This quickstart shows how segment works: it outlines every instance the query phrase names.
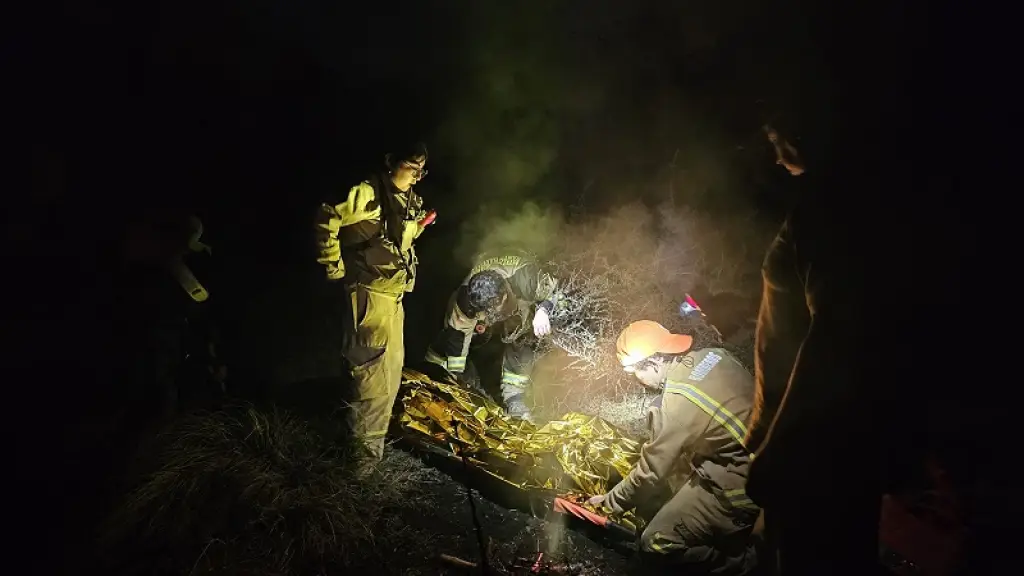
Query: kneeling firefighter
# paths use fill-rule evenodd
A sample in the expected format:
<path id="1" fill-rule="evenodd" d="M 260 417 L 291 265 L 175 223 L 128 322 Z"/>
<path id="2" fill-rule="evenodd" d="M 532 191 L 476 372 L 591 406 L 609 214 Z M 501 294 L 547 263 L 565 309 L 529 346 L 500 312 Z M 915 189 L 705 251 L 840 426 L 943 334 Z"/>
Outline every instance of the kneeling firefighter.
<path id="1" fill-rule="evenodd" d="M 525 397 L 537 355 L 530 343 L 518 337 L 530 326 L 535 338 L 542 338 L 551 332 L 550 315 L 555 306 L 557 281 L 525 252 L 505 251 L 507 253 L 482 255 L 458 289 L 450 297 L 445 317 L 445 327 L 427 350 L 426 360 L 439 365 L 458 376 L 466 371 L 470 345 L 475 335 L 483 335 L 493 327 L 500 326 L 505 344 L 502 362 L 501 393 L 506 410 L 511 416 L 533 421 Z"/>
<path id="2" fill-rule="evenodd" d="M 643 320 L 630 324 L 617 339 L 617 354 L 621 365 L 647 387 L 664 390 L 649 411 L 650 440 L 643 446 L 639 461 L 629 474 L 606 494 L 590 498 L 590 504 L 619 512 L 635 508 L 649 520 L 639 542 L 646 559 L 657 565 L 686 566 L 700 573 L 745 574 L 757 563 L 751 534 L 760 511 L 744 493 L 750 457 L 742 442 L 746 433 L 745 424 L 753 404 L 754 380 L 747 370 L 723 348 L 694 349 L 691 335 L 674 334 L 656 322 Z"/>
<path id="3" fill-rule="evenodd" d="M 375 174 L 348 190 L 344 197 L 321 205 L 316 222 L 319 251 L 318 262 L 326 266 L 327 280 L 340 281 L 349 305 L 349 313 L 344 322 L 343 356 L 351 372 L 353 383 L 346 422 L 353 435 L 363 441 L 372 457 L 378 460 L 382 457 L 392 409 L 399 389 L 404 358 L 404 312 L 402 301 L 405 293 L 413 291 L 417 262 L 413 242 L 433 220 L 433 213 L 423 210 L 423 199 L 412 189 L 426 174 L 427 149 L 422 143 L 389 152 L 385 157 L 386 173 Z"/>

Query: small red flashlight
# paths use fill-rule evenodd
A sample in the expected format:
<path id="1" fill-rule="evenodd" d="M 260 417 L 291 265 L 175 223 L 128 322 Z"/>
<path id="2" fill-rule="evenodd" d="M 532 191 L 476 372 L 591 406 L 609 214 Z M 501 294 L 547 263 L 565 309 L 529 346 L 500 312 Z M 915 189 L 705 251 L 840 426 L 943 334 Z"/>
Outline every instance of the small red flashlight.
<path id="1" fill-rule="evenodd" d="M 424 217 L 424 218 L 419 221 L 419 225 L 422 227 L 428 226 L 434 222 L 436 218 L 437 214 L 436 210 L 430 210 Z"/>

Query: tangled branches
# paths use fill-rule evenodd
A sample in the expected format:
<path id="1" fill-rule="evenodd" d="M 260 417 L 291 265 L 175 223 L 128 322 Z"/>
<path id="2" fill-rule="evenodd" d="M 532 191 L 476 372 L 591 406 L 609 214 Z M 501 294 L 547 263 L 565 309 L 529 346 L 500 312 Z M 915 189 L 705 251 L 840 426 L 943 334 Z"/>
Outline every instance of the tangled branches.
<path id="1" fill-rule="evenodd" d="M 601 346 L 611 331 L 612 311 L 611 290 L 606 277 L 589 278 L 580 269 L 567 269 L 560 274 L 561 282 L 556 299 L 557 304 L 550 315 L 552 330 L 551 338 L 540 342 L 539 346 L 557 347 L 567 353 L 572 360 L 570 367 L 585 369 L 592 369 L 599 365 L 603 355 Z M 549 267 L 556 268 L 558 264 L 552 263 Z"/>
<path id="2" fill-rule="evenodd" d="M 715 291 L 750 292 L 749 279 L 756 276 L 760 251 L 749 247 L 760 242 L 742 234 L 746 222 L 723 223 L 699 211 L 665 205 L 653 211 L 637 203 L 623 206 L 605 218 L 583 218 L 569 226 L 560 245 L 549 255 L 548 268 L 560 281 L 556 308 L 551 313 L 552 337 L 532 344 L 541 355 L 557 348 L 564 352 L 564 360 L 546 385 L 555 389 L 544 401 L 552 411 L 586 409 L 621 425 L 627 425 L 602 408 L 621 403 L 643 403 L 644 391 L 623 374 L 615 356 L 615 340 L 623 328 L 637 319 L 657 320 L 671 330 L 694 335 L 698 346 L 722 345 L 721 334 L 699 317 L 680 317 L 678 306 L 697 285 Z"/>

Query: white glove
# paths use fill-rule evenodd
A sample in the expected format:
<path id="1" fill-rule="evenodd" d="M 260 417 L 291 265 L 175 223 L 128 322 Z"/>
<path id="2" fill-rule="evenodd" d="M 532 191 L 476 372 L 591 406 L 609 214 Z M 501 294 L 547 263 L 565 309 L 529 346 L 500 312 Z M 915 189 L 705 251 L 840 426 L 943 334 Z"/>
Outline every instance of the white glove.
<path id="1" fill-rule="evenodd" d="M 550 319 L 547 310 L 539 306 L 535 312 L 533 320 L 533 327 L 535 336 L 542 337 L 550 334 L 551 329 Z"/>

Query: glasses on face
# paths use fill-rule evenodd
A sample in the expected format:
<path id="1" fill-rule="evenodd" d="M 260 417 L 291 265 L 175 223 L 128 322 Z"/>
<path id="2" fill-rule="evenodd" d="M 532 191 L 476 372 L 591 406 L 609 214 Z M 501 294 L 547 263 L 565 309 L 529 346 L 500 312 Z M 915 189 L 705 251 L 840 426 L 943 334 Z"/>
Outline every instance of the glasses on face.
<path id="1" fill-rule="evenodd" d="M 630 374 L 634 374 L 647 368 L 654 365 L 654 362 L 649 359 L 645 359 L 638 362 L 629 366 L 623 368 L 625 373 Z"/>
<path id="2" fill-rule="evenodd" d="M 424 167 L 416 165 L 407 161 L 403 161 L 403 166 L 409 169 L 412 173 L 415 178 L 420 179 L 424 178 L 428 173 L 428 172 Z"/>

